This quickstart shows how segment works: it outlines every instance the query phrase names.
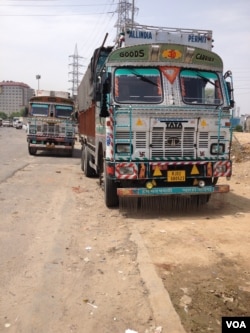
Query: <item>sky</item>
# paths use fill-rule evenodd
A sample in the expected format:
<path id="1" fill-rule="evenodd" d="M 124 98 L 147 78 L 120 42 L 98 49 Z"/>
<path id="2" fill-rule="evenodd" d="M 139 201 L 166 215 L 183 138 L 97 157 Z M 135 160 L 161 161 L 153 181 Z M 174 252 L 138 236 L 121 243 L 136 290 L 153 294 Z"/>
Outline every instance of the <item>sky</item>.
<path id="1" fill-rule="evenodd" d="M 79 57 L 79 72 L 84 74 L 94 50 L 102 44 L 106 34 L 109 33 L 105 45 L 113 46 L 116 33 L 117 12 L 119 0 L 0 0 L 0 81 L 11 81 L 24 82 L 34 89 L 51 90 L 72 91 L 72 57 L 76 51 Z M 236 115 L 250 114 L 250 104 L 248 100 L 250 96 L 250 0 L 211 0 L 207 1 L 191 0 L 172 1 L 168 0 L 133 0 L 137 9 L 134 18 L 137 23 L 142 25 L 193 29 L 213 30 L 214 47 L 213 51 L 220 55 L 224 63 L 224 71 L 231 70 L 233 74 L 234 86 L 234 95 L 236 103 Z M 38 81 L 36 75 L 42 76 Z"/>

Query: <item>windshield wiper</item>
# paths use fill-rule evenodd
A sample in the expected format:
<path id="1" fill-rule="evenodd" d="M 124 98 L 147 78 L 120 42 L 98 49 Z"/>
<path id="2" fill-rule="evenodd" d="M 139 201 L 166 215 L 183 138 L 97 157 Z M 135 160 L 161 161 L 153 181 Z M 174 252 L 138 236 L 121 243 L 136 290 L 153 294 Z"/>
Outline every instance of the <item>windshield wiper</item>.
<path id="1" fill-rule="evenodd" d="M 158 84 L 154 82 L 146 77 L 138 73 L 134 70 L 131 70 L 131 73 L 135 75 L 135 76 L 140 78 L 142 81 L 147 82 L 158 87 Z"/>
<path id="2" fill-rule="evenodd" d="M 196 72 L 197 76 L 201 78 L 207 83 L 208 82 L 215 86 L 215 83 L 201 74 L 198 72 Z"/>

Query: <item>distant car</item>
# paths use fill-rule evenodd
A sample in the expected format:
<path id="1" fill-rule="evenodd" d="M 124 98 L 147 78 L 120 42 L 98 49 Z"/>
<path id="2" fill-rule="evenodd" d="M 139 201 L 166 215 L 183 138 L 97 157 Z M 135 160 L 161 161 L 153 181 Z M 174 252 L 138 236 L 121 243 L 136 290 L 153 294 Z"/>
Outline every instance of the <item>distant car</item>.
<path id="1" fill-rule="evenodd" d="M 17 122 L 20 121 L 19 117 L 13 117 L 12 122 L 13 127 L 16 127 Z"/>
<path id="2" fill-rule="evenodd" d="M 15 124 L 15 128 L 18 129 L 22 129 L 23 127 L 23 123 L 20 121 L 16 121 Z"/>
<path id="3" fill-rule="evenodd" d="M 4 127 L 11 127 L 12 125 L 10 121 L 8 120 L 3 120 L 2 125 Z"/>

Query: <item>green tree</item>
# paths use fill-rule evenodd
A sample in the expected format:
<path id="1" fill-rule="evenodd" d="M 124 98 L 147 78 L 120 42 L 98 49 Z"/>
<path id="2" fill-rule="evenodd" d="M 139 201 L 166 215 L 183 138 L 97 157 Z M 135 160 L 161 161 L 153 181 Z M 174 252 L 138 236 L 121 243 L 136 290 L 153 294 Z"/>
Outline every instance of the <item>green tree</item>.
<path id="1" fill-rule="evenodd" d="M 8 118 L 7 114 L 4 112 L 0 112 L 0 118 L 2 118 L 4 120 Z"/>
<path id="2" fill-rule="evenodd" d="M 25 107 L 23 109 L 22 108 L 20 112 L 21 116 L 22 117 L 27 117 L 28 115 L 28 109 L 29 108 Z"/>
<path id="3" fill-rule="evenodd" d="M 243 132 L 243 129 L 241 125 L 237 125 L 234 127 L 234 131 L 237 132 Z"/>

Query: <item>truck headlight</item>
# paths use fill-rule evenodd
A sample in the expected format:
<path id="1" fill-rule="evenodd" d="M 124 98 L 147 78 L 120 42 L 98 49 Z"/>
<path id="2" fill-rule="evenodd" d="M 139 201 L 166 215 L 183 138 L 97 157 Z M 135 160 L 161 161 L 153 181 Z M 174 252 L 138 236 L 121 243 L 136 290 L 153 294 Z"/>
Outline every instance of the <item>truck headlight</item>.
<path id="1" fill-rule="evenodd" d="M 132 153 L 132 146 L 129 144 L 116 144 L 116 153 L 121 154 L 128 154 Z"/>
<path id="2" fill-rule="evenodd" d="M 210 153 L 213 155 L 215 155 L 220 154 L 218 155 L 224 154 L 225 150 L 225 144 L 221 143 L 217 144 L 219 143 L 214 143 L 212 145 L 211 143 Z"/>
<path id="3" fill-rule="evenodd" d="M 36 132 L 36 126 L 30 125 L 28 130 L 29 132 L 29 134 L 36 134 L 37 130 Z"/>
<path id="4" fill-rule="evenodd" d="M 132 167 L 126 166 L 122 167 L 120 167 L 119 172 L 121 175 L 133 175 L 134 173 L 134 168 L 131 166 Z"/>
<path id="5" fill-rule="evenodd" d="M 227 168 L 226 164 L 220 164 L 222 165 L 218 164 L 217 164 L 214 171 L 217 173 L 223 174 L 226 173 L 227 169 Z"/>

